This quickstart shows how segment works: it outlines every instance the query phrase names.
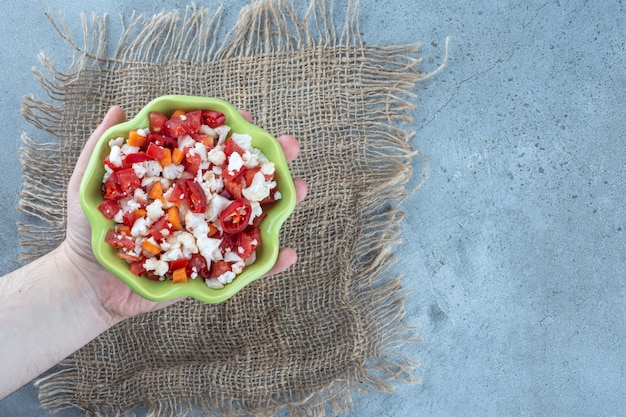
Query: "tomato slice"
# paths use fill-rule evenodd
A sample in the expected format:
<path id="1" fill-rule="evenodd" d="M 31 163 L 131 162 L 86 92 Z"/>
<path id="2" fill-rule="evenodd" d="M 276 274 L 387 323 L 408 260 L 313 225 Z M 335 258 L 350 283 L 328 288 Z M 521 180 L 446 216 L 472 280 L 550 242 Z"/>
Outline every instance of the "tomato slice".
<path id="1" fill-rule="evenodd" d="M 159 112 L 152 112 L 149 114 L 150 130 L 153 132 L 159 132 L 161 131 L 164 124 L 168 119 L 169 118 L 165 115 Z"/>
<path id="2" fill-rule="evenodd" d="M 117 200 L 111 200 L 107 199 L 102 202 L 98 207 L 99 211 L 108 219 L 113 219 L 118 212 L 119 212 L 121 208 Z"/>
<path id="3" fill-rule="evenodd" d="M 191 179 L 184 179 L 183 186 L 185 190 L 185 196 L 189 209 L 193 213 L 203 213 L 206 211 L 207 203 L 206 195 L 204 191 L 201 187 L 195 180 Z"/>
<path id="4" fill-rule="evenodd" d="M 246 229 L 251 215 L 251 205 L 246 199 L 238 198 L 230 203 L 220 214 L 220 223 L 224 232 L 232 234 L 238 233 Z"/>
<path id="5" fill-rule="evenodd" d="M 222 113 L 217 111 L 211 110 L 203 110 L 202 113 L 202 120 L 204 124 L 210 126 L 208 127 L 215 128 L 221 126 L 226 120 L 226 116 Z"/>
<path id="6" fill-rule="evenodd" d="M 166 121 L 163 126 L 162 131 L 165 135 L 175 138 L 188 134 L 194 133 L 198 131 L 202 123 L 202 112 L 198 110 L 196 111 L 192 111 L 176 117 L 173 117 Z"/>

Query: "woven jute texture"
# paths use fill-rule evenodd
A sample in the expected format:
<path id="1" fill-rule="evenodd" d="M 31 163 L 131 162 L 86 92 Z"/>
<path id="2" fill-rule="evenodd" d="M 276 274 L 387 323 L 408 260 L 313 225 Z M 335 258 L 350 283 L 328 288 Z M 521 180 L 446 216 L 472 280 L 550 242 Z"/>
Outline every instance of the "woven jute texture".
<path id="1" fill-rule="evenodd" d="M 23 136 L 24 187 L 20 208 L 33 219 L 20 224 L 24 260 L 36 258 L 52 249 L 65 237 L 65 187 L 83 143 L 111 105 L 120 105 L 131 118 L 151 99 L 168 93 L 220 97 L 253 114 L 254 122 L 275 135 L 290 134 L 301 140 L 301 155 L 291 166 L 293 175 L 306 180 L 310 193 L 283 228 L 281 245 L 297 249 L 299 262 L 284 273 L 259 280 L 228 301 L 214 306 L 187 299 L 166 309 L 130 319 L 114 327 L 65 360 L 55 372 L 38 381 L 42 406 L 52 411 L 74 406 L 90 416 L 114 416 L 140 410 L 154 416 L 191 415 L 196 411 L 224 416 L 271 415 L 286 407 L 295 416 L 315 416 L 349 410 L 355 391 L 391 390 L 398 381 L 415 381 L 415 362 L 397 353 L 401 344 L 417 340 L 416 332 L 403 324 L 405 294 L 400 277 L 388 274 L 394 260 L 393 249 L 400 241 L 401 204 L 417 151 L 411 146 L 410 115 L 415 84 L 425 77 L 419 70 L 418 45 L 376 47 L 363 44 L 359 33 L 357 2 L 348 2 L 344 24 L 337 25 L 331 7 L 319 1 L 300 11 L 285 1 L 262 1 L 243 8 L 233 28 L 221 28 L 223 8 L 189 7 L 152 16 L 121 16 L 122 36 L 115 44 L 107 44 L 107 19 L 101 15 L 83 19 L 84 38 L 72 36 L 62 17 L 49 19 L 76 55 L 69 69 L 60 72 L 44 55 L 36 73 L 47 96 L 42 100 L 27 96 L 22 110 L 25 118 L 54 139 L 42 141 Z"/>

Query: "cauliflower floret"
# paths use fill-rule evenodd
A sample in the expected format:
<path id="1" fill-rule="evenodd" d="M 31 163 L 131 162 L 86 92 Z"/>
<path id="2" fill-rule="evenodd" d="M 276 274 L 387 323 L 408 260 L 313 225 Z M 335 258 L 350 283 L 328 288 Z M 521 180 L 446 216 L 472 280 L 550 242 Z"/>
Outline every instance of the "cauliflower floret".
<path id="1" fill-rule="evenodd" d="M 227 125 L 222 125 L 217 127 L 213 130 L 217 133 L 218 137 L 218 145 L 223 145 L 230 130 L 230 127 Z"/>
<path id="2" fill-rule="evenodd" d="M 205 282 L 208 287 L 212 289 L 220 289 L 224 288 L 224 285 L 215 278 L 207 278 L 209 279 L 205 279 Z"/>
<path id="3" fill-rule="evenodd" d="M 209 227 L 203 214 L 197 214 L 189 211 L 184 215 L 185 221 L 186 229 L 192 233 L 197 239 L 202 236 L 207 236 L 209 232 Z"/>
<path id="4" fill-rule="evenodd" d="M 110 152 L 109 157 L 109 162 L 115 166 L 117 167 L 121 167 L 123 162 L 122 159 L 122 154 L 121 149 L 118 145 L 113 145 Z"/>
<path id="5" fill-rule="evenodd" d="M 153 221 L 157 220 L 164 215 L 163 204 L 161 200 L 157 199 L 147 206 L 146 207 L 147 217 Z"/>
<path id="6" fill-rule="evenodd" d="M 215 165 L 222 165 L 225 163 L 226 157 L 225 152 L 224 154 L 223 150 L 216 148 L 214 148 L 209 151 L 207 155 L 208 161 L 214 164 Z"/>
<path id="7" fill-rule="evenodd" d="M 164 261 L 154 258 L 149 258 L 144 262 L 143 267 L 148 271 L 154 271 L 156 275 L 163 276 L 167 273 L 169 269 L 169 265 Z"/>
<path id="8" fill-rule="evenodd" d="M 178 149 L 184 152 L 185 148 L 192 148 L 195 146 L 196 142 L 190 135 L 185 135 L 178 138 Z"/>
<path id="9" fill-rule="evenodd" d="M 105 183 L 106 183 L 110 176 L 111 175 L 112 175 L 114 171 L 106 164 L 104 164 L 105 174 L 104 174 L 102 182 Z"/>
<path id="10" fill-rule="evenodd" d="M 206 171 L 199 182 L 205 191 L 208 199 L 212 194 L 221 192 L 224 188 L 224 182 L 222 178 L 218 178 L 213 171 Z"/>
<path id="11" fill-rule="evenodd" d="M 232 282 L 236 276 L 236 273 L 232 271 L 228 271 L 226 272 L 225 272 L 219 276 L 217 278 L 218 281 L 223 284 L 228 284 Z"/>
<path id="12" fill-rule="evenodd" d="M 206 217 L 209 222 L 213 222 L 217 220 L 221 212 L 230 204 L 230 200 L 218 194 L 215 194 L 208 205 L 206 213 Z"/>
<path id="13" fill-rule="evenodd" d="M 265 175 L 271 175 L 275 173 L 275 166 L 273 162 L 270 162 L 268 161 L 261 164 L 261 172 Z"/>
<path id="14" fill-rule="evenodd" d="M 222 239 L 217 239 L 211 238 L 205 235 L 197 237 L 197 246 L 200 253 L 206 260 L 208 265 L 212 261 L 216 260 L 220 260 L 222 257 L 220 249 L 220 246 L 222 242 Z"/>
<path id="15" fill-rule="evenodd" d="M 150 177 L 156 177 L 160 175 L 162 171 L 163 167 L 161 165 L 158 161 L 146 161 L 144 162 L 140 162 L 134 163 L 132 167 L 136 174 L 139 178 Z"/>
<path id="16" fill-rule="evenodd" d="M 146 218 L 139 218 L 137 219 L 136 219 L 132 227 L 131 231 L 131 235 L 135 237 L 148 235 L 149 231 L 149 228 L 150 224 Z"/>
<path id="17" fill-rule="evenodd" d="M 246 150 L 251 151 L 252 147 L 251 143 L 252 139 L 250 135 L 246 134 L 233 133 L 231 136 L 232 140 L 234 140 L 236 144 L 240 146 L 244 151 Z"/>
<path id="18" fill-rule="evenodd" d="M 250 201 L 251 209 L 251 215 L 249 221 L 249 225 L 252 225 L 257 217 L 262 215 L 263 214 L 263 210 L 259 202 L 257 201 Z"/>
<path id="19" fill-rule="evenodd" d="M 121 146 L 121 150 L 124 155 L 130 155 L 128 154 L 138 153 L 140 150 L 140 148 L 135 146 L 131 146 L 126 143 Z"/>
<path id="20" fill-rule="evenodd" d="M 228 170 L 229 174 L 233 175 L 240 170 L 244 166 L 244 162 L 240 154 L 236 152 L 234 152 L 230 155 L 228 165 Z"/>
<path id="21" fill-rule="evenodd" d="M 183 254 L 181 249 L 180 248 L 176 248 L 168 251 L 167 251 L 161 255 L 160 259 L 164 261 L 169 262 L 177 260 L 183 258 Z"/>
<path id="22" fill-rule="evenodd" d="M 237 262 L 232 264 L 231 267 L 232 272 L 236 274 L 240 274 L 242 272 L 246 265 L 242 260 L 241 262 Z"/>
<path id="23" fill-rule="evenodd" d="M 184 171 L 184 167 L 183 165 L 175 164 L 171 164 L 163 168 L 163 177 L 170 180 L 173 180 L 181 177 L 181 176 Z"/>
<path id="24" fill-rule="evenodd" d="M 203 124 L 202 124 L 199 129 L 200 134 L 201 133 L 212 137 L 215 138 L 218 136 L 214 129 L 207 125 Z"/>
<path id="25" fill-rule="evenodd" d="M 125 138 L 120 136 L 119 138 L 113 139 L 108 142 L 108 145 L 111 149 L 114 145 L 115 146 L 121 147 L 124 144 L 125 140 Z"/>
<path id="26" fill-rule="evenodd" d="M 275 181 L 267 182 L 262 172 L 257 172 L 253 178 L 252 182 L 249 186 L 244 188 L 242 191 L 243 196 L 250 201 L 261 201 L 270 195 L 270 190 L 276 186 Z"/>

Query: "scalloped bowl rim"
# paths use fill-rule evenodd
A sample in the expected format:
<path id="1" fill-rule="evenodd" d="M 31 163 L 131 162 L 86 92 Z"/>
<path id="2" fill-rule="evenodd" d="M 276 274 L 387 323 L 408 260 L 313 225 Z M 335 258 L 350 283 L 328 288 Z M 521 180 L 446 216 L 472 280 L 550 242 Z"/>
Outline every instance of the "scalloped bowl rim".
<path id="1" fill-rule="evenodd" d="M 296 200 L 295 187 L 282 149 L 276 138 L 263 129 L 246 121 L 232 104 L 220 99 L 206 97 L 175 95 L 157 97 L 141 109 L 133 119 L 113 126 L 106 130 L 98 140 L 81 182 L 79 196 L 81 206 L 90 223 L 92 230 L 92 250 L 99 263 L 124 282 L 134 291 L 145 298 L 154 301 L 164 301 L 180 297 L 190 297 L 208 303 L 217 303 L 225 301 L 236 294 L 246 286 L 268 272 L 274 264 L 278 256 L 280 228 L 295 209 Z M 282 198 L 266 209 L 267 216 L 261 224 L 262 243 L 257 250 L 257 257 L 254 263 L 248 266 L 229 284 L 220 289 L 210 289 L 200 277 L 181 284 L 173 284 L 169 281 L 153 281 L 131 274 L 128 263 L 115 255 L 116 250 L 104 241 L 105 234 L 114 224 L 113 220 L 108 220 L 98 211 L 98 206 L 103 200 L 101 193 L 102 177 L 104 173 L 104 160 L 108 152 L 108 141 L 124 135 L 129 131 L 150 126 L 148 120 L 150 111 L 158 111 L 168 114 L 177 109 L 189 110 L 200 109 L 212 109 L 225 113 L 231 132 L 251 134 L 252 138 L 252 146 L 261 150 L 276 167 L 275 180 L 281 193 Z"/>

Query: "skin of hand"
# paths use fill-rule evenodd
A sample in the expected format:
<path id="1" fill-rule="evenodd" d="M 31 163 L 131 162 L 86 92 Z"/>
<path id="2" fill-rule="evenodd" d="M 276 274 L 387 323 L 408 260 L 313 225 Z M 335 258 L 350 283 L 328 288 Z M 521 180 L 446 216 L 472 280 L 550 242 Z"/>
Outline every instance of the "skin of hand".
<path id="1" fill-rule="evenodd" d="M 0 278 L 0 376 L 0 399 L 39 375 L 112 326 L 129 317 L 163 308 L 180 300 L 153 302 L 142 298 L 98 263 L 91 250 L 91 227 L 80 206 L 78 196 L 81 179 L 97 141 L 107 128 L 126 120 L 125 112 L 119 107 L 113 106 L 86 143 L 79 157 L 68 185 L 66 238 L 61 245 L 46 255 Z M 267 275 L 283 271 L 297 261 L 297 254 L 292 248 L 282 248 L 274 266 Z M 299 152 L 298 140 L 290 136 L 284 135 L 277 138 L 283 148 L 287 161 L 295 160 Z M 298 203 L 306 197 L 307 184 L 300 179 L 294 178 Z M 242 115 L 250 122 L 250 114 L 242 111 Z"/>

